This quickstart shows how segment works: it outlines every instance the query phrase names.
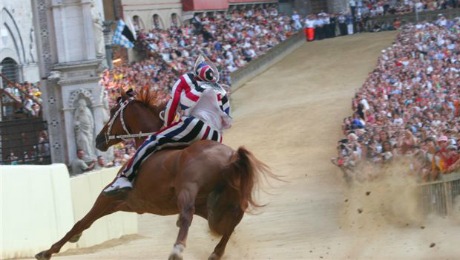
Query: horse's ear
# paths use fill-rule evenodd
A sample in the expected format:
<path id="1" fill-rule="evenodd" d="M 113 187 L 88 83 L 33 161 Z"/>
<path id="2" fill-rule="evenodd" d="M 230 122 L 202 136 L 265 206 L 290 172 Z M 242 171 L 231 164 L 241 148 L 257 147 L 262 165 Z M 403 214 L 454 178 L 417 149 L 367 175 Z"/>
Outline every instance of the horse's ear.
<path id="1" fill-rule="evenodd" d="M 128 93 L 121 87 L 120 90 L 120 98 L 123 100 L 127 99 L 130 97 L 126 94 Z"/>
<path id="2" fill-rule="evenodd" d="M 131 87 L 127 92 L 126 90 L 126 95 L 130 97 L 134 97 L 135 95 L 135 93 L 133 89 Z"/>

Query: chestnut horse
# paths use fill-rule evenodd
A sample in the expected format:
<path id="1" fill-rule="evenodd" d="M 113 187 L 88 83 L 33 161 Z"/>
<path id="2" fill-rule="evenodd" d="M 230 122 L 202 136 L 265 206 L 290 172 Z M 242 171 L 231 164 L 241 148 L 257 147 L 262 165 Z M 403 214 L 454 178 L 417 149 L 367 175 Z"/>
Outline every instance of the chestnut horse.
<path id="1" fill-rule="evenodd" d="M 223 144 L 214 141 L 202 140 L 185 147 L 161 150 L 150 156 L 145 160 L 139 169 L 132 190 L 113 196 L 106 196 L 101 193 L 90 211 L 79 221 L 72 228 L 63 238 L 51 246 L 51 248 L 36 255 L 36 259 L 50 259 L 53 253 L 58 253 L 66 242 L 76 242 L 84 230 L 90 227 L 93 222 L 102 217 L 118 211 L 136 212 L 140 214 L 149 213 L 160 215 L 172 215 L 179 214 L 177 222 L 179 229 L 178 235 L 169 259 L 182 259 L 182 253 L 185 248 L 187 236 L 194 214 L 207 219 L 210 230 L 222 237 L 208 259 L 220 259 L 224 253 L 228 241 L 235 228 L 241 220 L 245 212 L 260 207 L 253 196 L 261 177 L 279 178 L 270 171 L 268 166 L 254 157 L 252 153 L 242 147 L 235 150 Z M 111 111 L 111 118 L 98 135 L 96 139 L 96 147 L 100 150 L 104 151 L 124 138 L 137 138 L 137 145 L 141 145 L 145 133 L 158 131 L 163 124 L 158 113 L 164 108 L 164 104 L 153 104 L 156 100 L 153 92 L 142 91 L 134 98 L 123 93 L 120 101 Z"/>

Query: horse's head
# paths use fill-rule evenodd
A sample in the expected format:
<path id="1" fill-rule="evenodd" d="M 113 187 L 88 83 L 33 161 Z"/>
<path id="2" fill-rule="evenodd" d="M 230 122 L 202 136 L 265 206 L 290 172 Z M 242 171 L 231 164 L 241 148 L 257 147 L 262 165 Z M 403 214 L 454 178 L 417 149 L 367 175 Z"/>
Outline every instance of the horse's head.
<path id="1" fill-rule="evenodd" d="M 96 137 L 96 148 L 102 151 L 106 151 L 109 147 L 127 139 L 135 138 L 137 148 L 144 141 L 147 136 L 157 131 L 162 127 L 163 123 L 159 116 L 159 112 L 163 109 L 165 104 L 153 105 L 156 95 L 147 91 L 140 92 L 139 96 L 135 96 L 132 92 L 122 92 L 121 96 L 118 98 L 117 103 L 110 111 L 110 118 Z"/>

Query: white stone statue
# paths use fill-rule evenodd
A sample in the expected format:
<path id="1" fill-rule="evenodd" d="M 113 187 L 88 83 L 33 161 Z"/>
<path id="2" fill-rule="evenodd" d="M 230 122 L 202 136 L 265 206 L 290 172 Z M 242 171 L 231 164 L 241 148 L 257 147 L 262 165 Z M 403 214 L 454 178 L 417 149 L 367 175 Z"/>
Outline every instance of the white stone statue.
<path id="1" fill-rule="evenodd" d="M 103 90 L 102 93 L 101 102 L 103 106 L 103 122 L 106 123 L 109 121 L 110 117 L 110 112 L 109 101 L 108 92 L 107 90 Z"/>
<path id="2" fill-rule="evenodd" d="M 94 141 L 94 126 L 95 128 L 94 119 L 92 112 L 88 106 L 86 101 L 83 97 L 78 100 L 78 105 L 74 112 L 74 125 L 76 140 L 76 147 L 85 151 L 86 155 L 92 159 L 96 159 L 95 146 L 93 143 Z"/>
<path id="3" fill-rule="evenodd" d="M 91 8 L 91 15 L 93 24 L 93 28 L 95 40 L 96 56 L 97 58 L 101 58 L 105 56 L 104 36 L 103 33 L 103 26 L 101 13 L 98 11 L 97 7 L 93 4 Z"/>

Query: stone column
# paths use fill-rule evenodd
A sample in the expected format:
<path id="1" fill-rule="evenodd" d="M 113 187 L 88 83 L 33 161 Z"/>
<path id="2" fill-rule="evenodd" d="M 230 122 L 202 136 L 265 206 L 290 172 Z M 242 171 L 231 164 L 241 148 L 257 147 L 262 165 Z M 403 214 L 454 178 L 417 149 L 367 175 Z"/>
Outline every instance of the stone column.
<path id="1" fill-rule="evenodd" d="M 40 75 L 42 79 L 44 116 L 48 123 L 48 129 L 53 163 L 59 162 L 69 164 L 76 156 L 77 145 L 75 131 L 74 113 L 79 99 L 84 99 L 94 120 L 92 128 L 94 138 L 103 126 L 103 106 L 100 98 L 102 89 L 98 84 L 100 77 L 102 59 L 96 58 L 95 33 L 91 10 L 94 5 L 93 0 L 76 0 L 72 1 L 52 0 L 38 0 L 33 4 L 36 15 L 36 24 L 40 24 L 36 34 L 38 48 L 37 53 L 40 58 Z M 90 155 L 95 156 L 99 154 L 95 151 L 94 140 L 91 140 L 94 150 Z"/>
<path id="2" fill-rule="evenodd" d="M 3 89 L 3 81 L 4 80 L 0 79 L 0 89 Z M 0 63 L 0 73 L 2 70 L 2 66 Z"/>
<path id="3" fill-rule="evenodd" d="M 66 151 L 67 148 L 65 140 L 66 134 L 63 127 L 64 123 L 61 112 L 62 102 L 60 98 L 58 81 L 60 80 L 60 75 L 57 73 L 52 73 L 49 78 L 41 80 L 42 99 L 43 101 L 42 106 L 44 117 L 48 124 L 48 133 L 50 145 L 51 158 L 53 163 L 68 163 L 69 158 Z"/>
<path id="4" fill-rule="evenodd" d="M 52 162 L 55 163 L 67 163 L 69 158 L 66 157 L 65 134 L 63 126 L 63 120 L 61 113 L 62 102 L 60 98 L 59 90 L 57 82 L 59 81 L 60 77 L 59 73 L 51 73 L 54 65 L 57 61 L 57 54 L 56 47 L 57 43 L 54 31 L 54 26 L 51 5 L 52 0 L 37 0 L 31 2 L 34 22 L 36 26 L 35 33 L 37 52 L 38 61 L 42 96 L 42 101 L 43 117 L 47 122 Z"/>

